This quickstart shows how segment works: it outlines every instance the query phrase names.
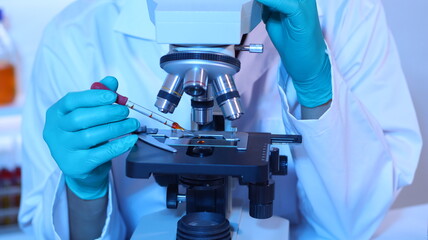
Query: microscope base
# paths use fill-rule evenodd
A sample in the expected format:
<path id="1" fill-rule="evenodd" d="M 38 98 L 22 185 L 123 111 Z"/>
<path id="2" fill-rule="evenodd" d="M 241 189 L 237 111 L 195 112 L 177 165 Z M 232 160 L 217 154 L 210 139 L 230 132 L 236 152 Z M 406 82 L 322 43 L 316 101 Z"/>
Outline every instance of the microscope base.
<path id="1" fill-rule="evenodd" d="M 260 239 L 279 240 L 289 240 L 289 220 L 280 217 L 274 216 L 268 219 L 256 219 L 249 216 L 248 210 L 248 206 L 243 207 L 240 203 L 233 206 L 230 216 L 228 219 L 233 229 L 232 232 L 232 240 L 256 240 Z M 142 217 L 133 234 L 131 240 L 143 239 L 162 240 L 172 240 L 176 239 L 176 234 L 177 222 L 185 213 L 184 204 L 180 204 L 178 209 L 165 209 L 161 211 L 147 215 Z"/>

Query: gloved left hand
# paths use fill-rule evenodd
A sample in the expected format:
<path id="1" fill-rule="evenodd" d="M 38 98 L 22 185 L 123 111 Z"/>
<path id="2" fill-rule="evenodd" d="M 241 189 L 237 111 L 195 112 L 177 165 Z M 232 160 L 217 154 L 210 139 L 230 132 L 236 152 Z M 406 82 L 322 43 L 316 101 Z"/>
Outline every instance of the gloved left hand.
<path id="1" fill-rule="evenodd" d="M 137 135 L 127 135 L 140 127 L 137 119 L 127 118 L 129 111 L 125 106 L 113 104 L 116 100 L 117 94 L 113 92 L 118 88 L 118 81 L 112 77 L 106 77 L 101 82 L 113 91 L 101 90 L 88 90 L 79 92 L 69 93 L 49 108 L 46 114 L 46 121 L 43 134 L 52 156 L 64 174 L 66 184 L 71 191 L 81 199 L 89 200 L 103 197 L 107 194 L 109 181 L 109 174 L 111 166 L 111 159 L 128 151 L 137 141 Z"/>
<path id="2" fill-rule="evenodd" d="M 265 22 L 267 31 L 280 56 L 285 67 L 288 73 L 292 78 L 297 94 L 298 100 L 303 106 L 312 108 L 327 103 L 331 98 L 332 94 L 330 61 L 326 52 L 326 47 L 322 33 L 318 17 L 316 2 L 315 0 L 257 0 L 264 5 L 263 14 L 263 21 Z"/>

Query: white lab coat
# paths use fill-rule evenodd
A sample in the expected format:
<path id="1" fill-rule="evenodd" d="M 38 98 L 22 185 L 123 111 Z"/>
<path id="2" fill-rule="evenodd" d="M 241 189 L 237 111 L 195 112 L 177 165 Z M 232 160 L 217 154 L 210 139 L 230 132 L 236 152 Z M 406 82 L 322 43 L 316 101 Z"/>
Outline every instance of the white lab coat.
<path id="1" fill-rule="evenodd" d="M 238 129 L 244 131 L 269 131 L 275 133 L 300 133 L 305 141 L 300 145 L 292 146 L 297 179 L 291 180 L 297 189 L 298 206 L 290 205 L 281 195 L 295 195 L 279 179 L 275 214 L 294 219 L 293 236 L 302 239 L 368 239 L 375 231 L 400 189 L 412 182 L 421 147 L 421 139 L 414 109 L 402 71 L 394 42 L 388 29 L 380 0 L 357 0 L 341 1 L 325 0 L 318 3 L 320 20 L 332 63 L 333 98 L 330 109 L 318 120 L 299 120 L 300 109 L 293 86 L 261 23 L 249 36 L 247 42 L 265 44 L 266 51 L 262 55 L 241 53 L 242 70 L 235 77 L 246 113 L 238 123 Z M 67 204 L 63 177 L 42 138 L 46 110 L 68 92 L 85 90 L 108 74 L 119 79 L 119 92 L 146 106 L 152 106 L 166 73 L 159 67 L 159 58 L 168 52 L 168 46 L 154 43 L 154 29 L 147 14 L 146 1 L 136 0 L 120 1 L 110 0 L 82 1 L 74 3 L 59 15 L 46 30 L 35 64 L 32 86 L 25 110 L 23 132 L 24 151 L 22 204 L 20 214 L 20 224 L 26 230 L 33 232 L 38 239 L 68 239 Z M 101 238 L 106 239 L 122 239 L 131 234 L 141 216 L 165 208 L 165 190 L 150 180 L 130 179 L 125 176 L 125 155 L 113 160 L 107 219 Z M 190 110 L 189 97 L 184 98 L 172 117 L 181 123 L 189 123 Z M 154 127 L 162 127 L 143 117 L 130 113 L 144 124 Z"/>

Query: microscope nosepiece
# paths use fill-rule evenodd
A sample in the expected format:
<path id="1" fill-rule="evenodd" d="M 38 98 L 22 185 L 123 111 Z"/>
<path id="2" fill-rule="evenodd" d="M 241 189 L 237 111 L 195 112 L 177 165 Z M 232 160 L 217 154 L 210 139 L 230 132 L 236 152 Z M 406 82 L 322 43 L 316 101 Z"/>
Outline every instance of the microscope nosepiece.
<path id="1" fill-rule="evenodd" d="M 179 75 L 168 74 L 168 75 L 165 80 L 162 87 L 158 93 L 157 98 L 155 105 L 158 109 L 160 111 L 164 113 L 173 113 L 180 100 L 183 93 L 183 82 Z"/>
<path id="2" fill-rule="evenodd" d="M 214 81 L 216 96 L 217 103 L 220 107 L 225 118 L 229 120 L 235 120 L 241 117 L 244 113 L 241 103 L 239 93 L 235 85 L 234 80 L 232 76 L 227 74 L 224 74 L 217 77 Z"/>
<path id="3" fill-rule="evenodd" d="M 200 47 L 175 47 L 181 50 L 173 49 L 168 54 L 161 57 L 160 62 L 160 66 L 169 74 L 162 88 L 159 92 L 157 101 L 155 105 L 161 112 L 168 113 L 172 113 L 177 105 L 184 91 L 192 97 L 192 120 L 200 125 L 205 125 L 212 121 L 212 102 L 207 97 L 209 85 L 214 85 L 214 94 L 210 94 L 215 97 L 218 104 L 222 111 L 224 117 L 229 120 L 235 120 L 241 117 L 244 112 L 240 101 L 240 97 L 236 87 L 232 75 L 240 71 L 240 61 L 236 58 L 221 52 L 213 52 L 211 48 L 205 51 Z"/>

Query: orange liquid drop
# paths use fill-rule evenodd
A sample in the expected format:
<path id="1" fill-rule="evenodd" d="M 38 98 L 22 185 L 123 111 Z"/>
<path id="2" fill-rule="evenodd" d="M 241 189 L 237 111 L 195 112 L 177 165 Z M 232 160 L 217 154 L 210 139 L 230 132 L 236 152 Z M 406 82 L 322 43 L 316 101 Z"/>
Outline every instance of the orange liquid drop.
<path id="1" fill-rule="evenodd" d="M 175 129 L 182 130 L 186 130 L 177 123 L 175 121 L 172 125 L 172 128 Z"/>

